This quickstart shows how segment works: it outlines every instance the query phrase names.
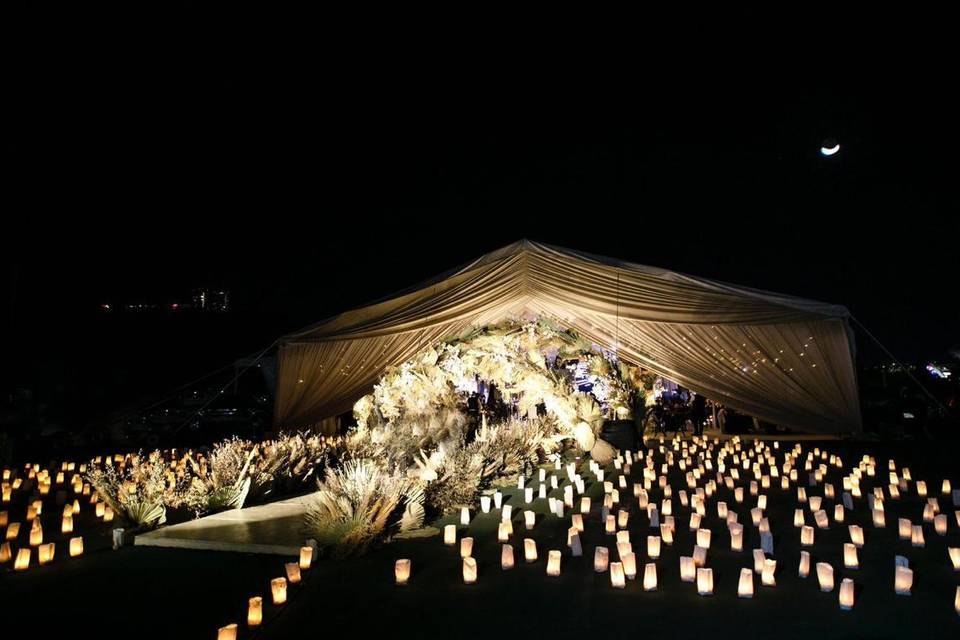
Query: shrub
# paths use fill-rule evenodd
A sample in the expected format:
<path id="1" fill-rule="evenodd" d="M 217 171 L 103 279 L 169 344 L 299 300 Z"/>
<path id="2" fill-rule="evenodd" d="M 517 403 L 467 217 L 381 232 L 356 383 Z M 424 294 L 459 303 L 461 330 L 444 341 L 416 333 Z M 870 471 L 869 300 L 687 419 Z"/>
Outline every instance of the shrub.
<path id="1" fill-rule="evenodd" d="M 385 540 L 398 532 L 420 527 L 423 521 L 422 490 L 411 480 L 397 473 L 384 471 L 375 461 L 367 459 L 347 460 L 339 469 L 327 469 L 324 480 L 319 482 L 314 504 L 308 510 L 305 516 L 306 528 L 317 541 L 321 549 L 337 557 L 343 557 L 364 552 L 374 544 Z"/>
<path id="2" fill-rule="evenodd" d="M 165 505 L 169 498 L 167 480 L 167 467 L 159 453 L 155 451 L 147 460 L 141 460 L 139 456 L 133 457 L 130 463 L 119 469 L 112 466 L 92 468 L 85 477 L 101 497 L 116 513 L 126 520 L 141 527 L 152 527 L 164 523 L 166 518 L 166 509 Z"/>

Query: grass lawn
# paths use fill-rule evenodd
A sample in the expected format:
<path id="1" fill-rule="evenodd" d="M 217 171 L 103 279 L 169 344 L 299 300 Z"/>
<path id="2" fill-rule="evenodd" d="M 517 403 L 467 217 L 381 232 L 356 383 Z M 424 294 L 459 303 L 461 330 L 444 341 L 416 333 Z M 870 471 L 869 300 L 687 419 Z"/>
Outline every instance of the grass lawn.
<path id="1" fill-rule="evenodd" d="M 912 488 L 900 501 L 885 500 L 886 529 L 873 529 L 866 503 L 870 482 L 842 525 L 832 522 L 834 500 L 824 499 L 831 528 L 817 531 L 811 562 L 829 562 L 834 568 L 837 588 L 831 593 L 820 593 L 814 568 L 807 579 L 797 577 L 801 533 L 792 525 L 797 488 L 782 492 L 777 481 L 768 491 L 767 513 L 774 536 L 777 587 L 763 587 L 756 575 L 753 600 L 736 597 L 740 568 L 752 566 L 751 550 L 759 546 L 759 533 L 750 523 L 750 509 L 758 500 L 747 492 L 741 505 L 723 485 L 710 500 L 701 526 L 713 531 L 707 566 L 714 570 L 715 596 L 698 597 L 695 584 L 680 582 L 679 556 L 692 554 L 696 534 L 688 530 L 690 508 L 679 505 L 684 474 L 675 465 L 669 472 L 676 528 L 674 545 L 663 547 L 658 561 L 659 590 L 645 593 L 641 583 L 648 534 L 656 534 L 629 489 L 621 490 L 621 501 L 631 511 L 629 526 L 640 574 L 622 590 L 611 588 L 608 574 L 596 574 L 592 567 L 594 546 L 605 545 L 616 556 L 614 536 L 605 535 L 599 516 L 603 493 L 602 483 L 587 481 L 594 505 L 582 536 L 584 557 L 571 557 L 565 543 L 570 519 L 548 515 L 546 498 L 524 506 L 522 490 L 505 489 L 506 504 L 513 504 L 515 569 L 503 572 L 496 534 L 499 512 L 477 515 L 457 536 L 472 535 L 480 577 L 475 585 L 463 585 L 459 548 L 444 546 L 439 536 L 397 540 L 360 558 L 318 561 L 303 585 L 291 588 L 291 600 L 281 608 L 269 606 L 269 579 L 283 575 L 283 557 L 133 547 L 92 552 L 81 558 L 0 576 L 0 609 L 9 626 L 20 616 L 37 638 L 89 634 L 101 628 L 108 635 L 142 638 L 215 638 L 219 625 L 244 621 L 247 597 L 264 595 L 267 624 L 254 635 L 241 626 L 240 638 L 385 637 L 597 637 L 657 636 L 714 638 L 835 638 L 958 637 L 960 622 L 952 604 L 960 573 L 953 573 L 946 547 L 960 545 L 960 533 L 949 497 L 939 496 L 941 480 L 948 476 L 958 488 L 957 467 L 951 460 L 954 446 L 829 442 L 821 445 L 843 457 L 845 472 L 866 452 L 878 457 L 877 482 L 886 487 L 886 463 L 892 452 L 899 466 L 910 466 L 914 479 L 924 479 L 949 519 L 949 533 L 943 538 L 925 523 L 926 547 L 917 549 L 897 537 L 898 516 L 920 523 L 924 503 Z M 866 535 L 858 569 L 843 569 L 842 550 L 850 523 L 863 525 Z M 725 501 L 745 526 L 744 552 L 731 552 L 727 528 L 716 512 L 716 502 Z M 893 587 L 895 554 L 906 555 L 915 574 L 913 596 L 896 596 Z M 856 583 L 856 604 L 851 612 L 838 607 L 839 584 L 847 576 Z M 412 558 L 411 583 L 402 587 L 392 584 L 395 558 Z M 546 577 L 546 556 L 549 549 L 563 550 L 562 576 Z M 523 561 L 523 537 L 536 539 L 540 560 L 529 565 Z M 524 531 L 522 511 L 528 507 L 539 513 L 534 531 Z M 834 483 L 840 501 L 842 472 L 831 469 L 826 481 Z M 663 495 L 655 486 L 649 497 L 659 503 Z M 823 495 L 823 485 L 807 489 L 809 495 Z M 640 465 L 635 465 L 630 482 L 640 479 Z M 459 518 L 448 518 L 435 523 L 438 528 Z M 804 453 L 819 444 L 805 441 Z M 562 489 L 549 494 L 562 499 Z"/>

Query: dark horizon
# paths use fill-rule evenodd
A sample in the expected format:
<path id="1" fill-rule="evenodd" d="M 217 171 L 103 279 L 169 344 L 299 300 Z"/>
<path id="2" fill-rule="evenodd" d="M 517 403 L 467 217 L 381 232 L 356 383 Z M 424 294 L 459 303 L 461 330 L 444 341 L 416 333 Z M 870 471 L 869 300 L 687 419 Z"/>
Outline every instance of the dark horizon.
<path id="1" fill-rule="evenodd" d="M 50 75 L 26 75 L 12 134 L 3 144 L 8 180 L 21 192 L 0 279 L 6 335 L 14 336 L 4 378 L 10 384 L 36 368 L 55 378 L 50 362 L 80 378 L 88 363 L 126 379 L 140 376 L 143 394 L 158 393 L 262 348 L 279 336 L 405 288 L 523 237 L 624 260 L 844 306 L 905 362 L 945 358 L 960 344 L 960 302 L 956 293 L 960 263 L 955 151 L 960 145 L 956 95 L 932 53 L 870 50 L 872 65 L 848 64 L 832 51 L 809 55 L 802 71 L 789 64 L 772 75 L 749 63 L 757 54 L 713 59 L 675 73 L 636 55 L 626 71 L 579 61 L 562 70 L 520 64 L 503 73 L 493 59 L 447 60 L 359 56 L 320 70 L 291 56 L 226 55 L 198 30 L 173 51 L 159 49 L 84 67 L 76 59 L 50 62 Z M 197 324 L 135 320 L 122 331 L 96 311 L 101 302 L 172 301 L 200 286 L 227 287 L 235 312 Z M 860 353 L 867 362 L 886 358 L 859 336 Z M 828 138 L 840 143 L 840 153 L 826 158 L 818 151 Z M 220 15 L 189 7 L 197 24 Z M 755 35 L 757 48 L 777 40 L 773 32 Z"/>

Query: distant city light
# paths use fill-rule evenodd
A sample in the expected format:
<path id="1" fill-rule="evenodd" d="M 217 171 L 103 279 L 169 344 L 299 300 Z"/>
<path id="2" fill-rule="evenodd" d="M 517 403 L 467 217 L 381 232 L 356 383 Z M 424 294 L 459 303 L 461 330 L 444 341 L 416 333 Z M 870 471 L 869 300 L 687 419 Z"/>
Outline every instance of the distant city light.
<path id="1" fill-rule="evenodd" d="M 952 375 L 951 370 L 946 367 L 941 365 L 937 365 L 933 363 L 926 364 L 926 370 L 932 375 L 941 379 L 949 379 Z"/>

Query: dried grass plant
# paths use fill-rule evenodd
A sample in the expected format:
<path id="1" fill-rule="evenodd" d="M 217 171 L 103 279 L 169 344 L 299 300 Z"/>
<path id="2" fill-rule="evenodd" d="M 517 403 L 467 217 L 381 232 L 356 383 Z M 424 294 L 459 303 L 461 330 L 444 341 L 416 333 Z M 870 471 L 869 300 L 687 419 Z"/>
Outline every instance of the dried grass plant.
<path id="1" fill-rule="evenodd" d="M 388 472 L 372 459 L 347 460 L 339 469 L 327 469 L 324 479 L 319 482 L 314 504 L 305 515 L 306 528 L 322 549 L 337 558 L 363 553 L 373 545 L 390 538 L 394 533 L 423 526 L 422 490 L 414 481 L 396 472 Z"/>

